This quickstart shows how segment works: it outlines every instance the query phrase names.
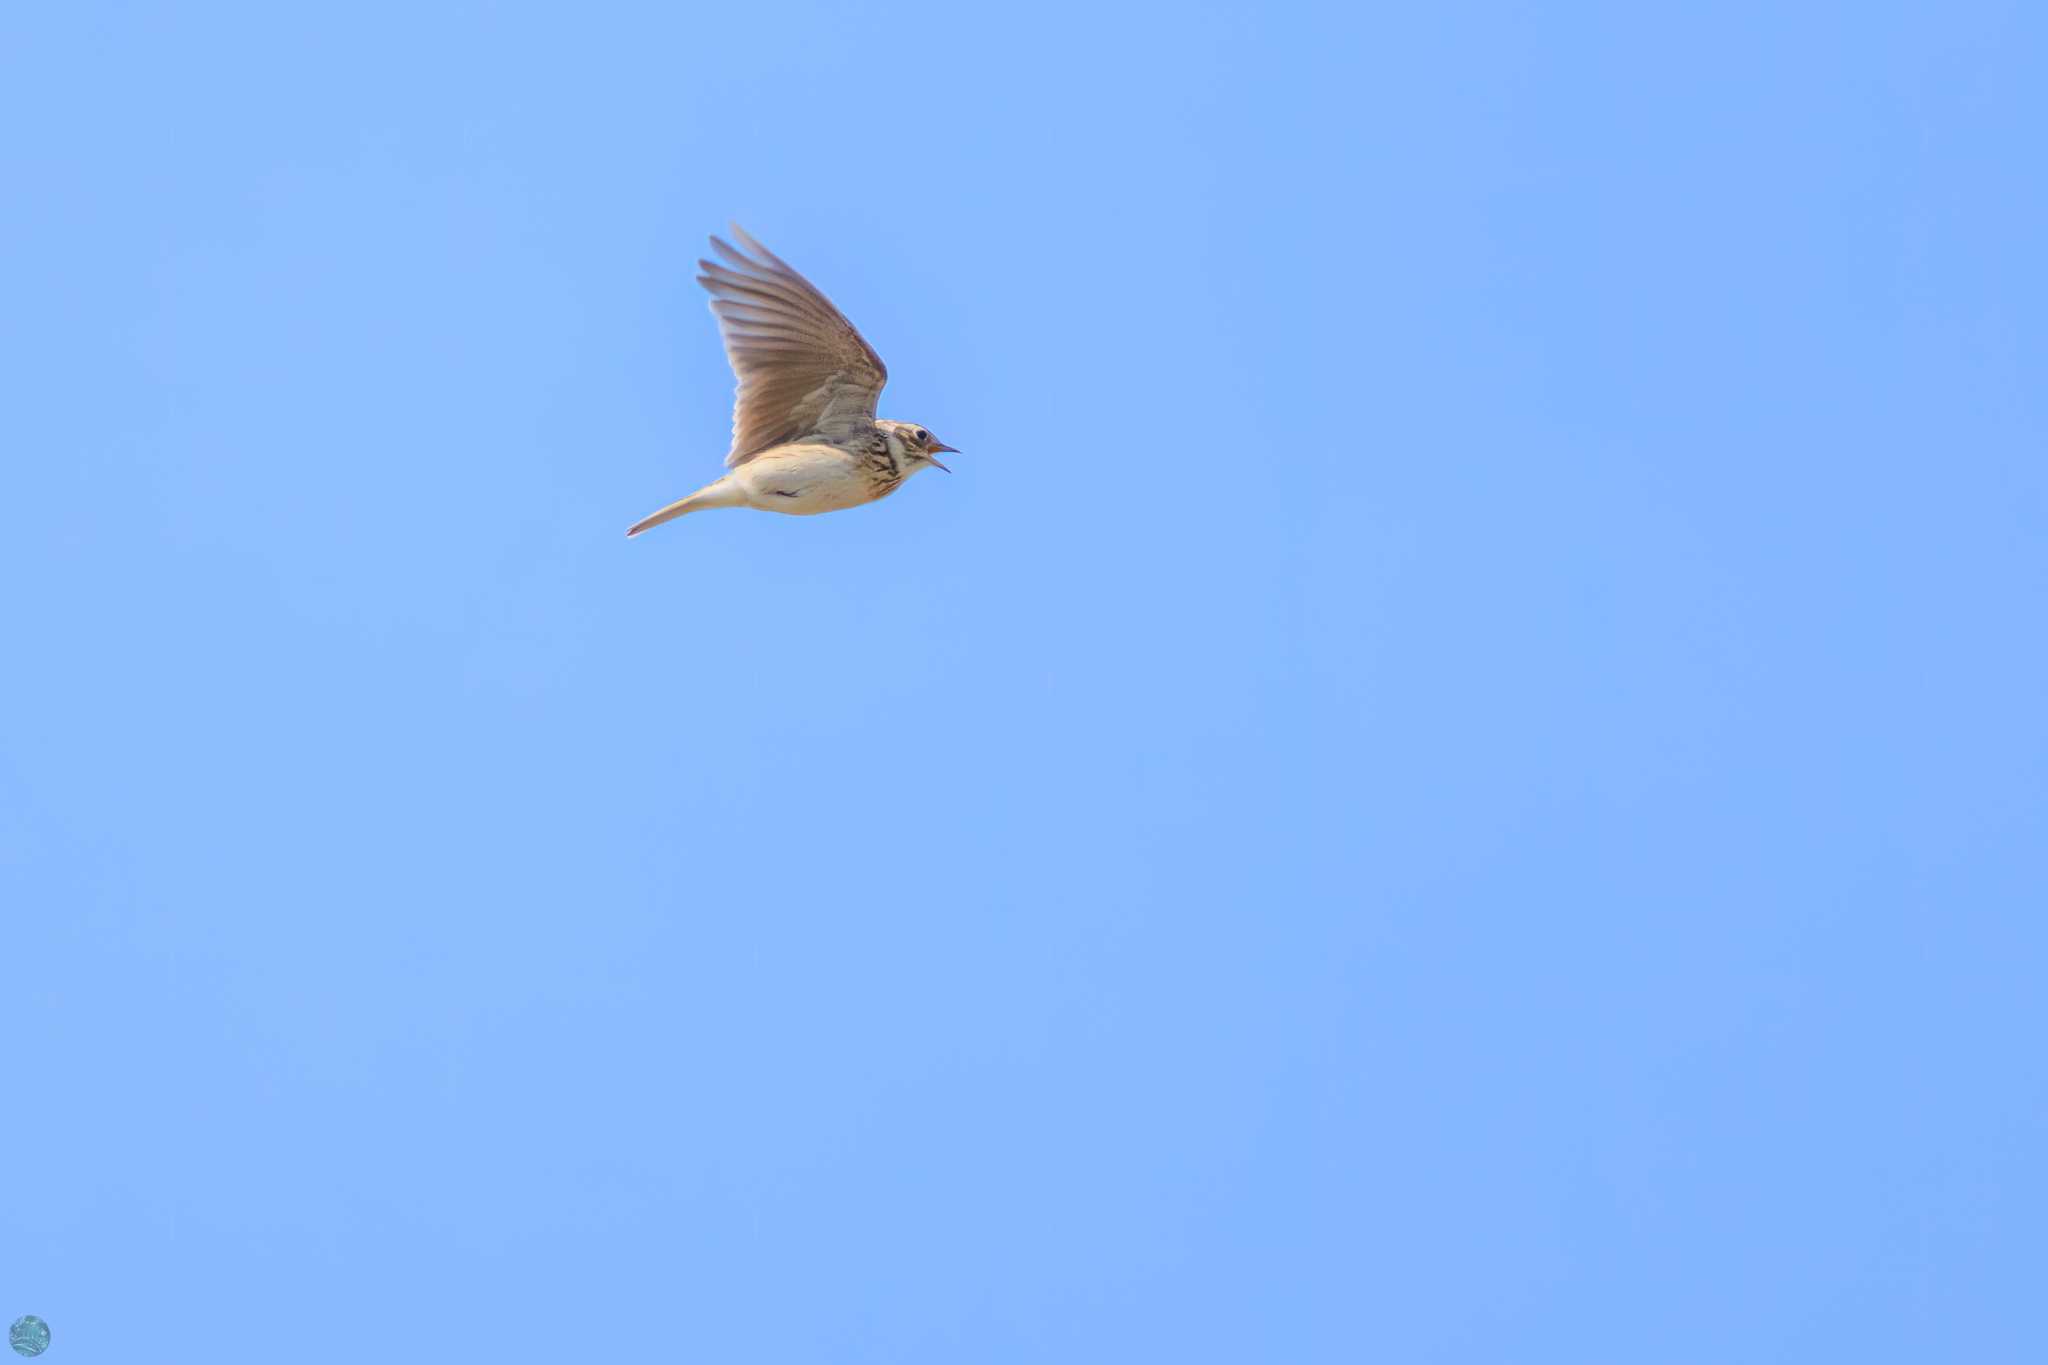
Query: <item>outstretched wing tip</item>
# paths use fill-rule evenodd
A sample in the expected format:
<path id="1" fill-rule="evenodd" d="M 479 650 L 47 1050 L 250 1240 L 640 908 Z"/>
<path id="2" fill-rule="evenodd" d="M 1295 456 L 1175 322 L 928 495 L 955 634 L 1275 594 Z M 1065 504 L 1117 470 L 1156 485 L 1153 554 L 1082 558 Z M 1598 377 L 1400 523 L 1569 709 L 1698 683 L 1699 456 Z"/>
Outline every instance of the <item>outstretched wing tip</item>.
<path id="1" fill-rule="evenodd" d="M 726 463 L 735 466 L 774 444 L 851 422 L 872 421 L 876 399 L 888 376 L 885 365 L 849 321 L 817 288 L 734 221 L 729 228 L 745 252 L 715 234 L 708 239 L 719 261 L 700 257 L 697 281 L 706 290 L 739 385 L 735 406 L 733 446 Z"/>

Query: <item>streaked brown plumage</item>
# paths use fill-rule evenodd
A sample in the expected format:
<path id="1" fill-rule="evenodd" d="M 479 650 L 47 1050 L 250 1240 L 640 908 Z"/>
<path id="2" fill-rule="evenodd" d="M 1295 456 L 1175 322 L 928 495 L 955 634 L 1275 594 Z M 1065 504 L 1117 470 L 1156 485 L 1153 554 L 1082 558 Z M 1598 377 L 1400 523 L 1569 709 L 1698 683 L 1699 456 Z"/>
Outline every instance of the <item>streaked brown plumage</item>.
<path id="1" fill-rule="evenodd" d="M 702 260 L 698 281 L 710 292 L 728 356 L 738 380 L 727 476 L 630 527 L 628 537 L 686 513 L 713 508 L 742 506 L 801 515 L 855 506 L 885 497 L 926 464 L 943 469 L 935 454 L 953 451 L 920 425 L 875 418 L 875 407 L 888 373 L 880 358 L 839 310 L 804 277 L 735 225 L 733 230 L 744 252 L 713 236 L 711 244 L 724 263 Z"/>

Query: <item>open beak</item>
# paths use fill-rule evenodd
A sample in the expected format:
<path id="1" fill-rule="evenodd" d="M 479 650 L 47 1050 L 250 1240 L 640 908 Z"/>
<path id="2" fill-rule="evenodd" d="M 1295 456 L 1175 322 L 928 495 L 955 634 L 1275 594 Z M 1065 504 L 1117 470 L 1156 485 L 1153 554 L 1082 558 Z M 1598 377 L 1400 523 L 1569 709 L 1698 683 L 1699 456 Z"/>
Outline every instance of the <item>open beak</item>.
<path id="1" fill-rule="evenodd" d="M 940 443 L 935 443 L 929 448 L 928 455 L 931 463 L 943 471 L 950 473 L 950 468 L 935 458 L 936 452 L 959 453 L 956 448 Z"/>

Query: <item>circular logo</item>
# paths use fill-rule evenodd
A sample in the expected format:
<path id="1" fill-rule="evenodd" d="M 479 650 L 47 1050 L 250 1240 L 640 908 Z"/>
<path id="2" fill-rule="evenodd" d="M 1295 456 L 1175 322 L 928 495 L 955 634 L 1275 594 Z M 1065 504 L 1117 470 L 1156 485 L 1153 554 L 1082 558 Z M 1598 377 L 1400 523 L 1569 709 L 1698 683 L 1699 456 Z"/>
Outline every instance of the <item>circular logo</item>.
<path id="1" fill-rule="evenodd" d="M 39 1356 L 48 1346 L 51 1338 L 50 1328 L 42 1319 L 31 1314 L 22 1316 L 10 1326 L 9 1343 L 14 1351 L 25 1357 Z"/>

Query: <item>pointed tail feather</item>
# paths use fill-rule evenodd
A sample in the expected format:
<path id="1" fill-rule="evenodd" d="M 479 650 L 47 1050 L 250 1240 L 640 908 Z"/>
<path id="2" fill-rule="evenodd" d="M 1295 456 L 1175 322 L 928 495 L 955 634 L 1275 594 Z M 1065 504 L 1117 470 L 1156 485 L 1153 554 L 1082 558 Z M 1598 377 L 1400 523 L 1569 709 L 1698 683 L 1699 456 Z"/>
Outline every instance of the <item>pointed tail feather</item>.
<path id="1" fill-rule="evenodd" d="M 697 498 L 693 495 L 672 503 L 634 524 L 625 532 L 629 539 L 647 530 L 698 509 Z"/>
<path id="2" fill-rule="evenodd" d="M 716 482 L 668 505 L 641 520 L 628 529 L 626 536 L 632 538 L 647 530 L 692 512 L 714 508 L 744 506 L 744 499 L 736 486 L 727 479 L 721 479 Z"/>

